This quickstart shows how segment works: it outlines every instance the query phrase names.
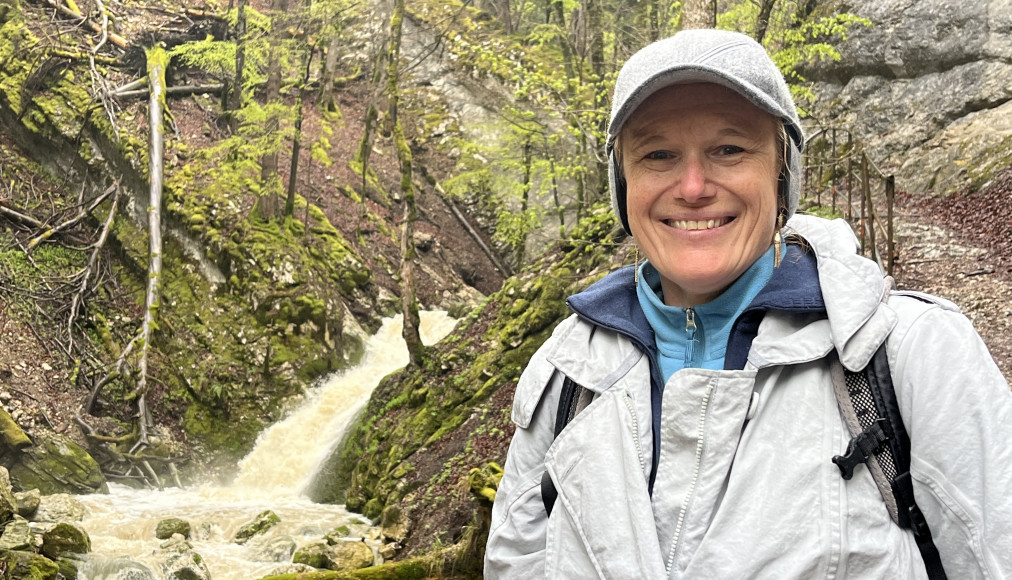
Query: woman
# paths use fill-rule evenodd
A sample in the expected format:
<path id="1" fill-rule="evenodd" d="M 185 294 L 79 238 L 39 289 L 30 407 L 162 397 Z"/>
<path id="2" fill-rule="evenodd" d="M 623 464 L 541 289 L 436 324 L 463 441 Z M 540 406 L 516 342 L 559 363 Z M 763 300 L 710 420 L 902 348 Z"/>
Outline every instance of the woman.
<path id="1" fill-rule="evenodd" d="M 868 468 L 845 481 L 830 458 L 843 453 L 850 436 L 834 394 L 829 365 L 836 356 L 848 370 L 862 370 L 884 343 L 899 405 L 911 442 L 913 489 L 950 578 L 1012 577 L 1012 394 L 971 324 L 949 302 L 924 295 L 891 292 L 876 265 L 856 254 L 856 241 L 846 222 L 794 215 L 800 192 L 800 154 L 805 138 L 785 81 L 759 44 L 738 33 L 693 29 L 645 47 L 628 61 L 617 78 L 608 141 L 613 208 L 646 257 L 644 264 L 620 269 L 568 301 L 573 313 L 533 357 L 517 386 L 512 417 L 517 425 L 494 506 L 486 557 L 485 578 L 778 578 L 923 578 L 927 574 L 913 535 L 893 522 Z M 564 381 L 580 384 L 590 396 L 557 437 L 553 431 Z M 558 494 L 554 504 L 541 496 L 544 476 Z"/>

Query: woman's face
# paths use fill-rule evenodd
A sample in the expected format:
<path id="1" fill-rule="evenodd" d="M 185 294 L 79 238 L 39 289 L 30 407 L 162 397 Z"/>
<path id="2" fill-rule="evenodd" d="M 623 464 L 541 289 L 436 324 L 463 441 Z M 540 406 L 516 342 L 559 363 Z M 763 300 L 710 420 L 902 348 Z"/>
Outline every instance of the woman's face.
<path id="1" fill-rule="evenodd" d="M 687 307 L 709 302 L 729 286 L 771 246 L 777 213 L 777 185 L 780 168 L 776 137 L 779 121 L 732 90 L 716 84 L 702 83 L 670 86 L 655 93 L 640 106 L 625 125 L 620 136 L 621 159 L 627 186 L 627 209 L 630 228 L 641 249 L 661 275 L 664 302 L 669 305 Z"/>

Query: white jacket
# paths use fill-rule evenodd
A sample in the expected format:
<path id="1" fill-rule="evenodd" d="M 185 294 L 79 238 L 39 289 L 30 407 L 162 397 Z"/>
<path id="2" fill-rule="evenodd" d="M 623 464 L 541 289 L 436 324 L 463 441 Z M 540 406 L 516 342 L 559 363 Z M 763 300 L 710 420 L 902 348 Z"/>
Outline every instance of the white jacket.
<path id="1" fill-rule="evenodd" d="M 1012 397 L 1008 385 L 968 320 L 947 301 L 916 299 L 901 291 L 882 303 L 885 286 L 877 265 L 857 255 L 855 239 L 847 224 L 798 215 L 789 223 L 814 250 L 828 319 L 772 311 L 763 318 L 743 371 L 683 369 L 665 384 L 661 406 L 659 463 L 652 495 L 648 491 L 653 449 L 649 358 L 624 335 L 586 322 L 575 314 L 561 324 L 533 358 L 518 383 L 512 415 L 517 426 L 494 505 L 485 566 L 486 579 L 533 579 L 926 578 L 923 563 L 911 533 L 895 525 L 866 466 L 846 482 L 830 458 L 844 452 L 850 435 L 838 409 L 825 356 L 835 349 L 847 369 L 862 370 L 885 339 L 897 398 L 911 442 L 911 469 L 916 499 L 929 524 L 949 578 L 1012 578 Z M 598 395 L 555 439 L 553 429 L 563 375 Z M 541 500 L 540 481 L 547 468 L 559 494 L 550 519 Z"/>

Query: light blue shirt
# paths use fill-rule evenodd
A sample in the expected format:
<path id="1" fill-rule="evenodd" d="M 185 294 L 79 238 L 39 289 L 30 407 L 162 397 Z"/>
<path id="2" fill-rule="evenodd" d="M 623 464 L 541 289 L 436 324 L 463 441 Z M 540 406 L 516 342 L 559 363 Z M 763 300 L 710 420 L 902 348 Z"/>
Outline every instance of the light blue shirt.
<path id="1" fill-rule="evenodd" d="M 723 369 L 727 343 L 733 323 L 771 278 L 774 268 L 773 246 L 766 252 L 729 287 L 715 299 L 707 303 L 688 308 L 669 306 L 664 303 L 660 273 L 648 262 L 644 262 L 640 269 L 637 291 L 639 302 L 654 332 L 660 370 L 665 384 L 676 371 L 687 368 Z"/>

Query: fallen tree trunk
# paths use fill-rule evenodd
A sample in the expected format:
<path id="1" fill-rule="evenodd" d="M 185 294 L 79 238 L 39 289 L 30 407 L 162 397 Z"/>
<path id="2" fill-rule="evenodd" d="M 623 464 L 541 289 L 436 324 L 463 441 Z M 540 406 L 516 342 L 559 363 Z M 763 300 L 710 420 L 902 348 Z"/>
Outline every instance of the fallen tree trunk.
<path id="1" fill-rule="evenodd" d="M 160 212 L 163 186 L 163 171 L 164 139 L 163 130 L 165 71 L 169 57 L 163 48 L 155 47 L 147 51 L 150 94 L 149 102 L 150 152 L 149 174 L 150 186 L 148 206 L 149 255 L 149 267 L 144 318 L 140 334 L 140 344 L 141 348 L 138 379 L 136 388 L 140 437 L 131 452 L 148 445 L 147 430 L 152 423 L 146 403 L 149 346 L 159 307 L 159 288 L 162 260 L 161 216 Z"/>

